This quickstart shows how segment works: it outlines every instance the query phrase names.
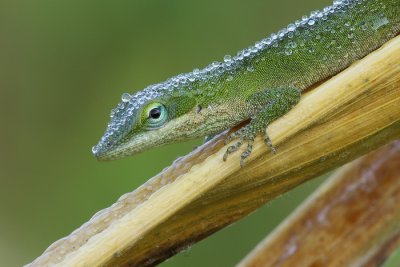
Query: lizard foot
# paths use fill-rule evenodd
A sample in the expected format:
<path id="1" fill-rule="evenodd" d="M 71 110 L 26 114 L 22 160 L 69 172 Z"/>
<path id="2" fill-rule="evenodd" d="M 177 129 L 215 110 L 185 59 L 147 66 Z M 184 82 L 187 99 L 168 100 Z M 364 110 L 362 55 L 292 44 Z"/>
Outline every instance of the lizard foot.
<path id="1" fill-rule="evenodd" d="M 239 138 L 239 140 L 234 144 L 228 147 L 223 157 L 223 160 L 226 161 L 229 155 L 239 150 L 243 143 L 247 141 L 247 146 L 244 152 L 242 152 L 240 162 L 241 167 L 243 167 L 246 159 L 250 156 L 253 148 L 254 141 L 258 133 L 257 128 L 254 124 L 250 123 L 250 124 L 230 134 L 225 140 L 225 144 L 229 143 L 233 139 Z M 265 130 L 265 136 L 264 141 L 275 155 L 276 150 L 273 146 L 271 140 Z"/>
<path id="2" fill-rule="evenodd" d="M 247 101 L 255 107 L 262 106 L 264 107 L 256 113 L 251 119 L 250 123 L 237 131 L 228 136 L 225 142 L 226 144 L 234 139 L 239 138 L 239 140 L 233 145 L 229 147 L 224 155 L 223 159 L 226 160 L 229 154 L 231 154 L 240 149 L 244 142 L 247 142 L 247 147 L 241 155 L 240 165 L 243 166 L 245 161 L 250 155 L 252 151 L 254 141 L 257 135 L 261 135 L 264 134 L 264 141 L 275 155 L 276 150 L 272 144 L 272 142 L 268 135 L 266 130 L 268 125 L 273 121 L 287 113 L 300 99 L 300 94 L 301 90 L 290 87 L 284 87 L 282 88 L 273 88 L 267 89 L 263 92 L 259 92 L 250 97 Z"/>

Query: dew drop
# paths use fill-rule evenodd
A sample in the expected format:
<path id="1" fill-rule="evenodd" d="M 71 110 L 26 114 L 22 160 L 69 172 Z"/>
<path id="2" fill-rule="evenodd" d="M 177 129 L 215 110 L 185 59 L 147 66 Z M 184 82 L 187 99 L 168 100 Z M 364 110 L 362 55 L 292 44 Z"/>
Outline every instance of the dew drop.
<path id="1" fill-rule="evenodd" d="M 122 94 L 121 98 L 122 102 L 126 103 L 127 101 L 128 103 L 131 98 L 131 95 L 129 93 L 125 93 L 123 94 Z"/>
<path id="2" fill-rule="evenodd" d="M 289 43 L 289 46 L 292 48 L 297 48 L 298 44 L 297 46 L 297 43 L 292 41 L 292 42 Z"/>
<path id="3" fill-rule="evenodd" d="M 272 39 L 271 38 L 267 38 L 262 41 L 265 45 L 270 45 L 272 41 Z"/>
<path id="4" fill-rule="evenodd" d="M 366 23 L 362 23 L 361 25 L 361 29 L 364 31 L 365 31 L 369 28 L 368 27 Z"/>
<path id="5" fill-rule="evenodd" d="M 263 44 L 260 40 L 260 42 L 256 42 L 255 45 L 256 48 L 258 49 L 262 49 L 263 48 Z"/>
<path id="6" fill-rule="evenodd" d="M 384 17 L 381 17 L 373 22 L 373 24 L 372 28 L 375 30 L 377 30 L 383 26 L 389 23 L 389 21 L 386 16 L 382 16 Z"/>
<path id="7" fill-rule="evenodd" d="M 333 5 L 337 6 L 342 4 L 342 0 L 335 0 L 333 3 Z"/>
<path id="8" fill-rule="evenodd" d="M 253 66 L 248 66 L 247 69 L 247 71 L 252 72 L 255 70 Z"/>
<path id="9" fill-rule="evenodd" d="M 232 57 L 229 55 L 225 55 L 224 58 L 224 62 L 231 62 L 232 61 Z"/>
<path id="10" fill-rule="evenodd" d="M 290 32 L 295 31 L 296 27 L 294 24 L 290 24 L 287 26 L 287 30 Z"/>

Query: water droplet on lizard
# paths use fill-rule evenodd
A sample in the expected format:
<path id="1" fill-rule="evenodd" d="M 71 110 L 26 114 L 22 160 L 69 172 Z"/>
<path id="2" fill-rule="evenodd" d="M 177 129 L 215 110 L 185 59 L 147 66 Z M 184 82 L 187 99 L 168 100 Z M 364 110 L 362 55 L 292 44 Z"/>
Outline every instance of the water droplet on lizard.
<path id="1" fill-rule="evenodd" d="M 286 51 L 285 49 L 285 54 L 288 55 L 288 56 L 293 54 L 293 51 L 291 49 L 287 49 Z"/>
<path id="2" fill-rule="evenodd" d="M 224 62 L 231 62 L 232 61 L 232 57 L 229 55 L 225 55 L 224 58 Z"/>
<path id="3" fill-rule="evenodd" d="M 382 27 L 389 23 L 389 21 L 386 16 L 382 16 L 380 17 L 373 22 L 373 24 L 372 28 L 375 30 L 377 30 Z"/>
<path id="4" fill-rule="evenodd" d="M 291 32 L 294 31 L 295 31 L 296 27 L 294 24 L 289 24 L 287 27 L 287 31 Z"/>
<path id="5" fill-rule="evenodd" d="M 121 98 L 122 102 L 126 103 L 127 101 L 128 103 L 131 98 L 131 95 L 129 93 L 125 93 L 123 94 L 122 94 Z"/>

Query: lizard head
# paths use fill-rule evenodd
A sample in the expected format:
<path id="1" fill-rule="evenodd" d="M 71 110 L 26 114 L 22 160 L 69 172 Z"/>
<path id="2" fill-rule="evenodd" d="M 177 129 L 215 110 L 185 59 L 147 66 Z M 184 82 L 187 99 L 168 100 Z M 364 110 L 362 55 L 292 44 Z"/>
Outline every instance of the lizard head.
<path id="1" fill-rule="evenodd" d="M 93 154 L 100 160 L 111 160 L 135 154 L 141 152 L 150 148 L 177 141 L 190 138 L 190 133 L 186 130 L 193 121 L 196 116 L 196 100 L 188 94 L 179 93 L 179 90 L 165 90 L 165 85 L 159 84 L 148 87 L 132 96 L 126 93 L 122 95 L 122 100 L 118 105 L 111 113 L 111 119 L 103 136 L 97 145 L 92 148 Z"/>
<path id="2" fill-rule="evenodd" d="M 217 133 L 232 125 L 229 120 L 229 105 L 213 105 L 212 103 L 225 82 L 229 83 L 232 79 L 230 78 L 234 70 L 239 69 L 241 62 L 230 60 L 222 64 L 216 61 L 202 70 L 196 69 L 191 72 L 173 77 L 164 82 L 150 86 L 134 95 L 122 94 L 122 100 L 111 113 L 111 119 L 103 136 L 97 145 L 92 148 L 93 154 L 100 160 L 110 160 L 132 155 L 157 146 L 204 136 Z M 202 106 L 207 107 L 202 110 Z"/>

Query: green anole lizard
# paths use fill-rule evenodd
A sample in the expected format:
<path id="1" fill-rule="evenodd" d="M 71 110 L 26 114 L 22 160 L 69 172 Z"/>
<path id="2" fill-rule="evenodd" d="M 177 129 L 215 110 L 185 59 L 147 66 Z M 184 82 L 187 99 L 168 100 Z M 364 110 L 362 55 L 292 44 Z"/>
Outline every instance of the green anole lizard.
<path id="1" fill-rule="evenodd" d="M 311 85 L 332 76 L 379 47 L 400 32 L 400 0 L 337 0 L 330 6 L 319 12 L 313 12 L 278 32 L 248 48 L 238 52 L 236 56 L 225 56 L 223 62 L 215 62 L 203 69 L 196 69 L 189 73 L 178 75 L 164 82 L 152 85 L 133 95 L 126 93 L 122 95 L 122 100 L 111 113 L 111 119 L 104 135 L 92 151 L 99 160 L 110 160 L 138 153 L 153 147 L 189 139 L 214 135 L 250 119 L 250 123 L 228 136 L 227 142 L 237 138 L 236 143 L 227 148 L 224 159 L 230 154 L 238 150 L 244 142 L 248 144 L 241 155 L 241 166 L 251 153 L 254 140 L 257 135 L 262 135 L 267 145 L 275 151 L 267 132 L 267 126 L 273 121 L 287 113 L 300 100 L 301 92 Z"/>

